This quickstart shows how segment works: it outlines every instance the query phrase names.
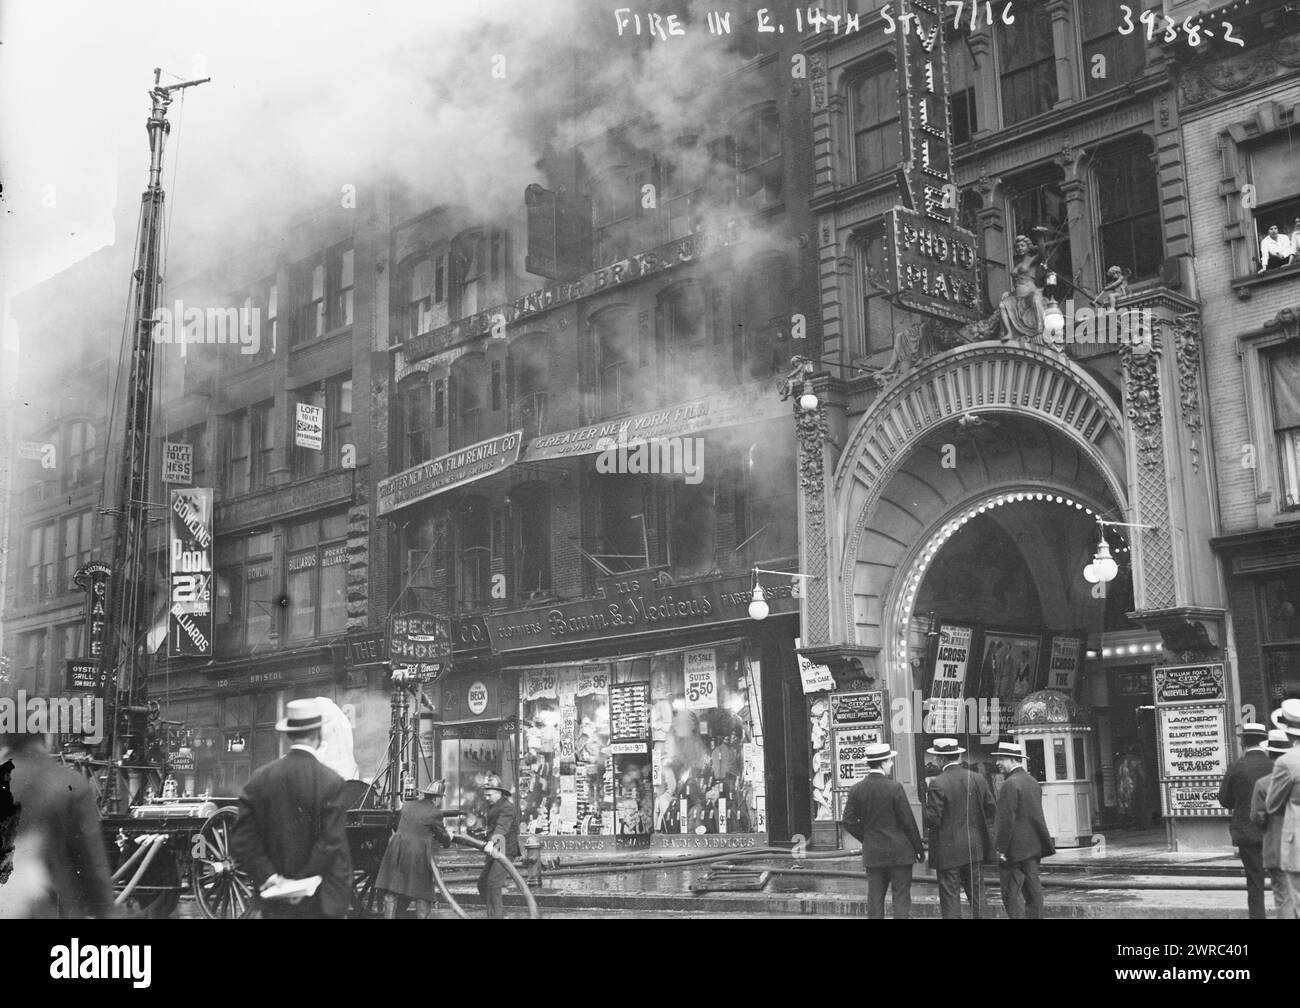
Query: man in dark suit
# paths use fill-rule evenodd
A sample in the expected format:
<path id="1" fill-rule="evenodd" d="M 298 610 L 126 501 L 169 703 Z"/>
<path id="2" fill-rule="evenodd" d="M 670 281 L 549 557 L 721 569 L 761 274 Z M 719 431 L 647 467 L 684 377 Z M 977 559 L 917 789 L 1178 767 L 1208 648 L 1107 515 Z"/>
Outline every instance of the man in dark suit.
<path id="1" fill-rule="evenodd" d="M 868 919 L 884 919 L 885 891 L 892 891 L 894 919 L 909 919 L 911 903 L 912 864 L 923 860 L 924 852 L 921 838 L 902 785 L 890 778 L 897 753 L 884 743 L 869 743 L 866 748 L 867 775 L 851 788 L 845 802 L 842 822 L 846 830 L 863 844 L 861 852 L 868 885 Z"/>
<path id="2" fill-rule="evenodd" d="M 239 812 L 232 835 L 232 852 L 236 863 L 252 877 L 262 893 L 286 880 L 322 877 L 315 895 L 292 903 L 267 899 L 259 900 L 265 918 L 343 918 L 348 913 L 352 894 L 352 870 L 345 830 L 345 811 L 339 796 L 344 780 L 320 762 L 316 751 L 321 743 L 322 710 L 316 699 L 292 700 L 276 729 L 289 735 L 291 746 L 286 755 L 254 772 L 238 801 Z"/>
<path id="3" fill-rule="evenodd" d="M 109 918 L 115 915 L 113 892 L 101 830 L 101 821 L 90 786 L 84 777 L 52 760 L 41 734 L 0 734 L 0 774 L 10 779 L 12 794 L 0 799 L 9 811 L 8 823 L 0 823 L 0 919 Z M 6 864 L 12 867 L 12 874 L 5 880 Z"/>
<path id="4" fill-rule="evenodd" d="M 964 890 L 971 905 L 973 919 L 980 919 L 984 913 L 984 900 L 982 866 L 993 857 L 992 831 L 996 810 L 991 791 L 983 777 L 962 766 L 958 758 L 964 751 L 953 738 L 939 738 L 925 753 L 938 757 L 944 768 L 931 783 L 925 800 L 924 823 L 930 834 L 930 860 L 938 875 L 941 916 L 945 919 L 960 919 L 960 891 Z"/>
<path id="5" fill-rule="evenodd" d="M 1218 799 L 1221 805 L 1231 810 L 1230 836 L 1237 849 L 1246 872 L 1248 911 L 1251 919 L 1266 919 L 1265 896 L 1265 874 L 1263 866 L 1263 834 L 1250 819 L 1251 801 L 1256 781 L 1272 772 L 1272 763 L 1265 750 L 1268 733 L 1264 725 L 1254 722 L 1242 724 L 1243 755 L 1229 767 L 1219 790 Z"/>
<path id="6" fill-rule="evenodd" d="M 1271 780 L 1271 774 L 1260 778 L 1255 784 L 1251 804 L 1251 821 L 1263 833 L 1262 864 L 1272 883 L 1277 919 L 1296 919 L 1296 914 L 1287 880 L 1280 868 L 1281 837 L 1283 824 L 1283 815 L 1268 815 L 1266 808 L 1266 799 Z M 1292 740 L 1282 729 L 1273 729 L 1269 733 L 1266 751 L 1274 763 L 1281 757 L 1289 754 L 1292 748 Z"/>
<path id="7" fill-rule="evenodd" d="M 1024 745 L 1003 741 L 992 754 L 1005 778 L 996 800 L 996 829 L 995 846 L 1000 860 L 1000 880 L 1003 902 L 1010 919 L 1040 919 L 1042 915 L 1043 894 L 1039 873 L 1040 858 L 1055 854 L 1054 844 L 1044 818 L 1040 785 L 1024 768 Z"/>

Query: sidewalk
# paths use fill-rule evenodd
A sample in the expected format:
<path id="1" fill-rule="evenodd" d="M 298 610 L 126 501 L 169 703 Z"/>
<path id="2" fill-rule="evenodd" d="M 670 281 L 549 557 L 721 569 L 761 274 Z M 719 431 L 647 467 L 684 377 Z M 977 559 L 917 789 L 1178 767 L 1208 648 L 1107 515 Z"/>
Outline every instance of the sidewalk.
<path id="1" fill-rule="evenodd" d="M 866 886 L 858 856 L 818 852 L 803 860 L 780 856 L 732 857 L 706 863 L 656 863 L 643 852 L 605 857 L 600 868 L 577 868 L 570 862 L 544 872 L 543 886 L 532 891 L 541 910 L 631 911 L 829 917 L 866 915 Z M 1246 919 L 1245 875 L 1233 852 L 1170 852 L 1165 848 L 1163 831 L 1150 831 L 1091 849 L 1063 850 L 1043 862 L 1046 917 L 1085 919 Z M 690 886 L 710 869 L 726 864 L 747 872 L 771 872 L 762 891 L 693 893 Z M 482 863 L 458 854 L 439 862 L 454 897 L 467 906 L 481 905 L 474 883 L 465 870 Z M 924 866 L 915 867 L 913 889 L 913 917 L 939 917 L 935 873 Z M 986 866 L 985 877 L 991 916 L 1003 916 L 995 866 Z M 522 906 L 522 900 L 508 890 L 507 905 Z"/>

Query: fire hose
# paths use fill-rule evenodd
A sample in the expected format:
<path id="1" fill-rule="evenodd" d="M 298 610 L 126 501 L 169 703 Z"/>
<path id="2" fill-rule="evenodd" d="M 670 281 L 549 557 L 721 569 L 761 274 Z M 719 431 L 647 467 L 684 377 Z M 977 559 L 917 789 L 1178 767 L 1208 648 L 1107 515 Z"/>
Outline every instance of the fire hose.
<path id="1" fill-rule="evenodd" d="M 513 880 L 516 887 L 523 896 L 528 908 L 529 919 L 540 919 L 541 915 L 528 885 L 507 856 L 496 845 L 489 848 L 487 843 L 462 834 L 453 834 L 452 842 L 485 852 L 503 866 Z M 437 867 L 435 858 L 430 853 L 430 861 L 435 883 L 455 914 L 461 919 L 468 919 L 468 915 L 456 900 L 451 896 Z"/>
<path id="2" fill-rule="evenodd" d="M 129 897 L 144 875 L 156 855 L 163 847 L 167 839 L 167 834 L 153 834 L 142 838 L 141 848 L 148 844 L 148 849 L 141 864 L 130 881 L 115 900 L 115 905 L 121 905 Z"/>
<path id="3" fill-rule="evenodd" d="M 155 834 L 146 834 L 137 838 L 135 850 L 131 854 L 118 868 L 112 876 L 112 881 L 116 882 L 125 875 L 144 854 L 151 845 Z M 118 843 L 124 846 L 126 841 L 121 839 Z"/>

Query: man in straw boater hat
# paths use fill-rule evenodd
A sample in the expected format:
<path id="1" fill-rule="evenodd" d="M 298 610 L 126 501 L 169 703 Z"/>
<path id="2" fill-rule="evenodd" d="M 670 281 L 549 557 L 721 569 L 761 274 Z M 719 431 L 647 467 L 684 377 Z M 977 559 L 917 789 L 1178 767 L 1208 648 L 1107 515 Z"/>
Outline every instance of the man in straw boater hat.
<path id="1" fill-rule="evenodd" d="M 239 810 L 232 836 L 233 858 L 253 879 L 262 894 L 289 881 L 319 876 L 321 880 L 313 896 L 293 900 L 258 899 L 263 915 L 268 918 L 345 918 L 350 907 L 352 870 L 345 830 L 345 812 L 340 796 L 344 779 L 321 762 L 317 754 L 322 738 L 323 710 L 316 699 L 299 699 L 286 704 L 286 716 L 276 724 L 276 730 L 289 736 L 290 750 L 279 759 L 258 769 L 250 778 L 238 800 Z"/>
<path id="2" fill-rule="evenodd" d="M 964 888 L 975 920 L 985 915 L 982 865 L 994 858 L 992 831 L 996 810 L 990 787 L 984 777 L 963 766 L 958 758 L 965 752 L 954 738 L 937 738 L 926 753 L 938 757 L 943 769 L 931 782 L 926 795 L 924 820 L 929 836 L 930 862 L 937 871 L 941 914 L 944 919 L 960 919 L 960 893 Z"/>
<path id="3" fill-rule="evenodd" d="M 478 880 L 478 889 L 485 901 L 488 919 L 505 918 L 502 892 L 510 877 L 505 868 L 487 851 L 494 848 L 510 859 L 517 859 L 520 855 L 517 811 L 510 799 L 511 792 L 497 774 L 489 772 L 482 786 L 483 793 L 490 806 L 485 816 L 485 827 L 488 835 L 484 866 Z"/>
<path id="4" fill-rule="evenodd" d="M 1262 863 L 1272 882 L 1277 919 L 1295 919 L 1296 911 L 1286 879 L 1279 867 L 1283 815 L 1267 815 L 1266 800 L 1272 772 L 1256 781 L 1251 801 L 1251 821 L 1263 833 Z M 1266 751 L 1273 763 L 1280 757 L 1290 752 L 1293 740 L 1281 729 L 1269 730 Z"/>
<path id="5" fill-rule="evenodd" d="M 1293 740 L 1292 750 L 1279 758 L 1274 765 L 1265 802 L 1265 812 L 1270 816 L 1281 815 L 1283 819 L 1279 851 L 1279 870 L 1284 874 L 1290 900 L 1291 919 L 1300 919 L 1300 744 L 1295 741 L 1300 738 L 1300 699 L 1287 699 L 1273 715 L 1273 722 Z"/>
<path id="6" fill-rule="evenodd" d="M 1026 771 L 1024 745 L 1011 741 L 1000 741 L 992 756 L 1005 778 L 997 796 L 996 811 L 995 845 L 999 859 L 1001 892 L 1007 915 L 1012 919 L 1041 919 L 1043 906 L 1043 892 L 1039 874 L 1040 859 L 1055 854 L 1054 843 L 1044 818 L 1041 788 L 1038 781 Z"/>
<path id="7" fill-rule="evenodd" d="M 866 745 L 865 760 L 868 766 L 866 776 L 851 788 L 845 801 L 842 823 L 847 831 L 862 843 L 861 853 L 867 880 L 868 919 L 883 919 L 886 890 L 892 890 L 894 919 L 909 919 L 911 903 L 912 864 L 925 858 L 922 841 L 903 786 L 891 778 L 896 753 L 887 744 L 877 742 Z"/>
<path id="8" fill-rule="evenodd" d="M 1231 842 L 1236 846 L 1246 874 L 1248 911 L 1251 919 L 1265 919 L 1265 874 L 1262 861 L 1263 835 L 1251 820 L 1251 801 L 1256 781 L 1271 774 L 1272 764 L 1265 750 L 1269 730 L 1262 724 L 1248 721 L 1240 727 L 1244 754 L 1230 765 L 1221 783 L 1218 795 L 1219 804 L 1233 812 L 1229 826 Z"/>

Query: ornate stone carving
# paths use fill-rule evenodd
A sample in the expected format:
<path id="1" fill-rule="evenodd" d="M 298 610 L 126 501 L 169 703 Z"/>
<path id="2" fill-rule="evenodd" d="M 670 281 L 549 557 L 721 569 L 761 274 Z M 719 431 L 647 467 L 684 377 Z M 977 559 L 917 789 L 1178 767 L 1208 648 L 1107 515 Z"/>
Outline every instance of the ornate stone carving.
<path id="1" fill-rule="evenodd" d="M 1179 317 L 1174 322 L 1172 332 L 1177 365 L 1179 370 L 1180 407 L 1182 418 L 1191 435 L 1190 450 L 1194 472 L 1199 472 L 1200 449 L 1198 440 L 1202 424 L 1199 390 L 1200 358 L 1199 335 L 1199 320 L 1193 312 Z"/>
<path id="2" fill-rule="evenodd" d="M 1163 455 L 1161 424 L 1161 402 L 1159 386 L 1159 359 L 1161 351 L 1157 326 L 1153 333 L 1149 352 L 1135 355 L 1129 345 L 1121 344 L 1120 353 L 1123 361 L 1127 388 L 1126 401 L 1126 415 L 1134 429 L 1134 444 L 1139 455 L 1140 464 L 1148 468 L 1160 465 Z"/>
<path id="3" fill-rule="evenodd" d="M 1184 69 L 1179 78 L 1178 84 L 1182 102 L 1189 107 L 1212 101 L 1223 94 L 1229 94 L 1263 82 L 1300 65 L 1300 40 L 1292 34 L 1246 52 L 1225 57 L 1207 66 Z"/>
<path id="4" fill-rule="evenodd" d="M 820 403 L 816 410 L 806 411 L 796 407 L 796 431 L 799 448 L 799 478 L 804 497 L 807 518 L 810 525 L 820 527 L 824 521 L 824 444 L 830 438 L 826 405 Z"/>

